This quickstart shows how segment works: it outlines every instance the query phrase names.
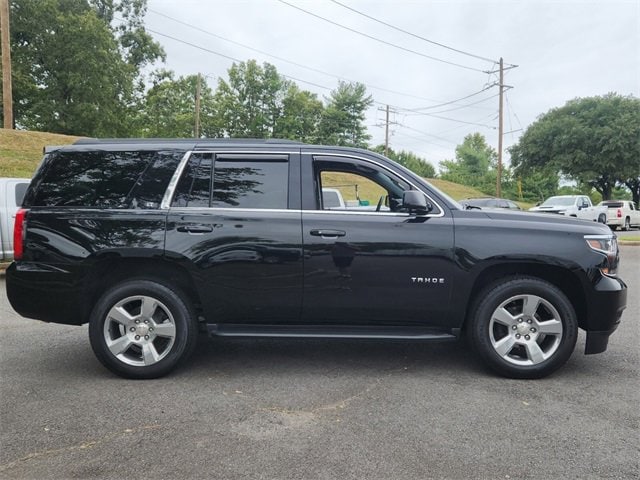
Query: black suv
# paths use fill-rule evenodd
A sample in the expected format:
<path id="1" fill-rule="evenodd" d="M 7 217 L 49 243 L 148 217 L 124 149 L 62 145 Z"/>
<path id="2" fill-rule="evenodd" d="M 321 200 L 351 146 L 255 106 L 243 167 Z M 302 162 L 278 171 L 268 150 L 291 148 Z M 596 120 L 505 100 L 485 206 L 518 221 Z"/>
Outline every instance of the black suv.
<path id="1" fill-rule="evenodd" d="M 66 324 L 89 324 L 90 343 L 99 360 L 112 371 L 125 377 L 150 378 L 164 375 L 194 350 L 198 331 L 225 336 L 379 338 L 436 341 L 454 340 L 464 334 L 489 366 L 506 377 L 533 378 L 549 374 L 564 364 L 574 350 L 579 326 L 587 331 L 585 354 L 604 351 L 626 305 L 626 285 L 616 275 L 619 257 L 615 235 L 605 226 L 572 218 L 505 211 L 467 210 L 416 175 L 384 157 L 363 150 L 266 140 L 82 140 L 71 146 L 47 148 L 15 221 L 15 261 L 7 271 L 7 293 L 13 308 L 25 317 Z M 340 191 L 346 208 L 324 208 L 322 187 Z"/>

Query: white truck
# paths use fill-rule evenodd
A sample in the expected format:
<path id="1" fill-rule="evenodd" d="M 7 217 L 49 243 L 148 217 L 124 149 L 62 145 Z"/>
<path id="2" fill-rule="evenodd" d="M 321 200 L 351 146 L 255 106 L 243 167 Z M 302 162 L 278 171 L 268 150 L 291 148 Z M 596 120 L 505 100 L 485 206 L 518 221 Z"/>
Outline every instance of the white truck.
<path id="1" fill-rule="evenodd" d="M 0 262 L 7 262 L 13 260 L 13 232 L 16 212 L 21 205 L 26 191 L 31 179 L 19 178 L 0 178 Z"/>
<path id="2" fill-rule="evenodd" d="M 633 227 L 640 227 L 640 210 L 638 210 L 634 202 L 626 200 L 607 200 L 599 203 L 598 206 L 603 206 L 607 208 L 607 225 L 613 230 L 620 228 L 626 231 Z"/>
<path id="3" fill-rule="evenodd" d="M 607 219 L 607 207 L 601 206 L 594 206 L 588 196 L 584 195 L 561 195 L 551 197 L 538 206 L 529 209 L 528 211 L 544 213 L 552 213 L 575 217 L 602 223 L 606 223 Z"/>

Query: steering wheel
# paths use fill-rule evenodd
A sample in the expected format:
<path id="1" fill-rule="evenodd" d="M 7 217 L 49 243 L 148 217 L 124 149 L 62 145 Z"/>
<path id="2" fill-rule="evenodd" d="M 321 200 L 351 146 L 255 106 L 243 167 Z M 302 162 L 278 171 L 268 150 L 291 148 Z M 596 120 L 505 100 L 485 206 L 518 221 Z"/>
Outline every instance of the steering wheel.
<path id="1" fill-rule="evenodd" d="M 375 211 L 378 212 L 381 210 L 381 207 L 384 201 L 385 196 L 381 196 L 377 204 Z"/>

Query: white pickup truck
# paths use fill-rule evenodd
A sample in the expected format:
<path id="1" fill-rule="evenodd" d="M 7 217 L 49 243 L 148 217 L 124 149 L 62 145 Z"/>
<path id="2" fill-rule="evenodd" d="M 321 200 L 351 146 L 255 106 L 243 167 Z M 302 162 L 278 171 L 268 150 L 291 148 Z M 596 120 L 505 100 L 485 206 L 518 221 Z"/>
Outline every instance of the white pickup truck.
<path id="1" fill-rule="evenodd" d="M 535 212 L 560 214 L 584 219 L 602 223 L 606 223 L 607 219 L 607 207 L 601 206 L 594 206 L 588 196 L 584 195 L 562 195 L 551 197 L 540 205 L 529 209 L 529 211 Z"/>
<path id="2" fill-rule="evenodd" d="M 13 260 L 13 232 L 16 212 L 21 205 L 26 191 L 31 179 L 17 178 L 0 178 L 0 262 L 5 262 Z"/>
<path id="3" fill-rule="evenodd" d="M 607 208 L 607 226 L 608 224 L 613 231 L 619 228 L 626 231 L 633 227 L 640 227 L 640 210 L 637 209 L 634 202 L 626 200 L 607 200 L 599 203 L 598 206 L 603 206 Z"/>

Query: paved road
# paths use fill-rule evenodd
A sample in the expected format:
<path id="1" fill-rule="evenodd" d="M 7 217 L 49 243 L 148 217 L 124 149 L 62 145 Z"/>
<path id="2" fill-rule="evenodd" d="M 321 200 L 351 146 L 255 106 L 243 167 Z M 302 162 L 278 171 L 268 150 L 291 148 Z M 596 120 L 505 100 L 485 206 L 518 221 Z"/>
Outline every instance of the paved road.
<path id="1" fill-rule="evenodd" d="M 639 478 L 639 377 L 640 247 L 622 247 L 622 275 L 630 286 L 629 306 L 606 354 L 582 356 L 583 336 L 567 366 L 550 378 L 537 381 L 506 380 L 490 374 L 461 345 L 309 340 L 220 340 L 201 344 L 191 363 L 167 378 L 150 381 L 127 381 L 112 376 L 98 364 L 89 347 L 85 327 L 64 327 L 19 319 L 11 310 L 3 294 L 0 298 L 0 478 L 107 478 L 336 479 L 487 478 L 494 479 Z"/>

